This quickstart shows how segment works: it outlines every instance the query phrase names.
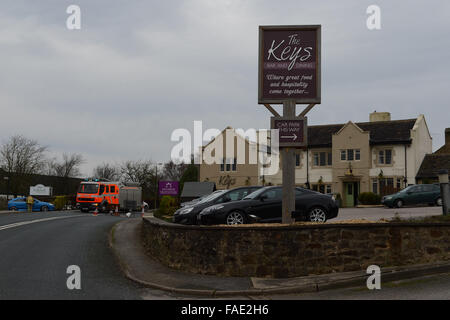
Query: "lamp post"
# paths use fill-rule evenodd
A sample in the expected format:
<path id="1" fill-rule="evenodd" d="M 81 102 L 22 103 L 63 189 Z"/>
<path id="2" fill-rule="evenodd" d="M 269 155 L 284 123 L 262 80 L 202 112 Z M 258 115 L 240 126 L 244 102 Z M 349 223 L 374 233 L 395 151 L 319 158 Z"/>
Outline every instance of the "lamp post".
<path id="1" fill-rule="evenodd" d="M 8 203 L 9 197 L 9 177 L 7 176 L 5 176 L 4 179 L 6 182 L 6 193 L 7 195 L 6 200 Z"/>
<path id="2" fill-rule="evenodd" d="M 450 214 L 449 210 L 450 208 L 450 190 L 449 179 L 448 170 L 444 169 L 438 172 L 440 186 L 442 203 L 443 215 L 447 215 Z"/>
<path id="3" fill-rule="evenodd" d="M 157 207 L 158 194 L 159 190 L 158 181 L 158 165 L 162 165 L 164 163 L 156 163 L 155 168 L 155 194 L 154 207 L 155 211 Z"/>

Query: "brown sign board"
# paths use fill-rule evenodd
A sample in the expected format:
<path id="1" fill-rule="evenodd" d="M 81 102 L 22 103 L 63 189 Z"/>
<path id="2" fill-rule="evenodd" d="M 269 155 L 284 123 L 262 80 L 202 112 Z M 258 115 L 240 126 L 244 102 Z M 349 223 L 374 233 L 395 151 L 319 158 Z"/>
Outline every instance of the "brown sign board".
<path id="1" fill-rule="evenodd" d="M 321 25 L 309 25 L 305 26 L 259 26 L 259 67 L 258 104 L 280 104 L 287 100 L 294 101 L 299 104 L 321 104 Z"/>
<path id="2" fill-rule="evenodd" d="M 307 146 L 307 117 L 298 117 L 289 118 L 283 117 L 271 117 L 271 129 L 279 129 L 279 147 L 295 147 L 299 148 Z"/>

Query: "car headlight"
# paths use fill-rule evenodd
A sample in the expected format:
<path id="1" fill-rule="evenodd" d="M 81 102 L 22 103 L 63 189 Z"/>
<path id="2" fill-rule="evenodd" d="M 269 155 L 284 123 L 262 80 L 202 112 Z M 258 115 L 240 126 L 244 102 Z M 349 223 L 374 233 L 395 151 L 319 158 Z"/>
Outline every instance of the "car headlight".
<path id="1" fill-rule="evenodd" d="M 178 213 L 182 215 L 185 214 L 190 213 L 193 209 L 193 207 L 188 207 L 190 208 L 183 209 Z"/>
<path id="2" fill-rule="evenodd" d="M 389 196 L 384 198 L 386 199 L 384 200 L 391 200 L 393 198 Z"/>

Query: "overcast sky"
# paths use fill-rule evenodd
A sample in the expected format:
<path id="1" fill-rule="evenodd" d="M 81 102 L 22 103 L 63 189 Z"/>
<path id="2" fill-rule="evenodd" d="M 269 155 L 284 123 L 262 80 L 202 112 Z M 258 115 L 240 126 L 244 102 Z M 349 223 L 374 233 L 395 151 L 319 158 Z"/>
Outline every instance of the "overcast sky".
<path id="1" fill-rule="evenodd" d="M 87 161 L 82 168 L 83 174 L 90 175 L 93 167 L 103 162 L 119 163 L 124 160 L 149 159 L 160 162 L 169 160 L 171 150 L 175 143 L 170 141 L 171 132 L 178 127 L 193 130 L 193 120 L 203 120 L 203 128 L 269 128 L 270 113 L 257 103 L 258 26 L 285 24 L 322 24 L 322 102 L 307 115 L 310 124 L 344 123 L 348 121 L 368 121 L 369 113 L 375 110 L 391 112 L 392 119 L 414 118 L 424 113 L 433 139 L 433 151 L 444 143 L 444 129 L 450 126 L 450 39 L 450 2 L 445 0 L 415 1 L 350 0 L 346 1 L 283 1 L 205 0 L 185 1 L 42 0 L 38 1 L 2 0 L 0 6 L 0 137 L 3 143 L 12 134 L 22 134 L 49 146 L 53 154 L 81 153 Z M 366 9 L 371 3 L 381 7 L 381 30 L 368 30 L 366 26 Z M 67 8 L 71 3 L 81 7 L 81 30 L 66 29 Z"/>

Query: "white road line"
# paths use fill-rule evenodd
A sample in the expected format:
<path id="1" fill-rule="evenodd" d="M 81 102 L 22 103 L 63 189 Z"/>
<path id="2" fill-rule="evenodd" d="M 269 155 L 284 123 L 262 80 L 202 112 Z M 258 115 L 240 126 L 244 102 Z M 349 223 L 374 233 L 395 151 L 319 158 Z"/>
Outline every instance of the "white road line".
<path id="1" fill-rule="evenodd" d="M 0 231 L 12 228 L 30 224 L 48 221 L 55 220 L 72 218 L 84 216 L 87 216 L 85 215 L 75 215 L 73 216 L 57 217 L 40 219 L 36 219 L 36 220 L 20 222 L 7 225 L 0 226 Z"/>

